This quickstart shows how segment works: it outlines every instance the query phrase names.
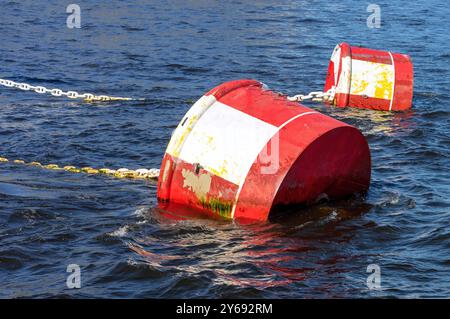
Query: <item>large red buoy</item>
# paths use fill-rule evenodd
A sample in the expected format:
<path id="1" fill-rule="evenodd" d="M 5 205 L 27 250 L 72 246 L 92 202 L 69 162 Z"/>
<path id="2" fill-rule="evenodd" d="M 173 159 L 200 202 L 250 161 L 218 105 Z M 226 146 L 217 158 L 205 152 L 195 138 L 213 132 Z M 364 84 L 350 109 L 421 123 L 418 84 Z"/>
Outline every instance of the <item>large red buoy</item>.
<path id="1" fill-rule="evenodd" d="M 336 46 L 332 54 L 330 61 L 324 90 L 326 91 L 335 86 L 335 97 L 332 103 L 339 107 L 346 107 L 346 106 L 389 111 L 397 111 L 410 109 L 412 104 L 413 86 L 413 65 L 409 56 L 402 54 L 376 50 L 361 47 L 351 46 L 346 43 L 341 43 Z"/>
<path id="2" fill-rule="evenodd" d="M 181 121 L 172 136 L 161 165 L 157 194 L 160 208 L 167 210 L 199 212 L 228 219 L 267 220 L 271 210 L 277 205 L 310 203 L 324 197 L 332 199 L 367 190 L 370 182 L 370 152 L 364 136 L 355 128 L 297 103 L 288 101 L 286 97 L 269 90 L 261 83 L 253 80 L 239 80 L 222 84 L 211 90 L 194 104 Z"/>

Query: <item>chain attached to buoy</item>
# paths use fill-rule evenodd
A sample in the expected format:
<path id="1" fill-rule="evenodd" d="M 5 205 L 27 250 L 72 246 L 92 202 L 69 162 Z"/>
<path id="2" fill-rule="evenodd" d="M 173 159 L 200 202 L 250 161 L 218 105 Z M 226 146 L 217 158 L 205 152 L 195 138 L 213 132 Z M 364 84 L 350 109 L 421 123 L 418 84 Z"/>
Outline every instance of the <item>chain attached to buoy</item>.
<path id="1" fill-rule="evenodd" d="M 317 102 L 329 102 L 333 101 L 335 93 L 335 87 L 331 87 L 327 92 L 317 91 L 310 92 L 309 94 L 305 95 L 299 94 L 291 97 L 287 97 L 288 101 L 301 102 L 307 100 L 311 100 Z"/>
<path id="2" fill-rule="evenodd" d="M 53 96 L 59 97 L 64 96 L 73 99 L 82 99 L 86 102 L 95 102 L 102 101 L 100 102 L 111 101 L 122 101 L 139 100 L 143 99 L 135 99 L 127 97 L 116 97 L 104 95 L 96 95 L 89 93 L 85 93 L 81 94 L 75 91 L 68 91 L 66 92 L 55 88 L 51 89 L 41 86 L 35 86 L 25 83 L 20 83 L 0 78 L 0 85 L 7 87 L 19 89 L 25 91 L 32 91 L 41 94 L 50 94 Z"/>
<path id="3" fill-rule="evenodd" d="M 56 164 L 44 164 L 35 161 L 31 162 L 25 162 L 24 160 L 18 159 L 11 160 L 5 157 L 0 157 L 0 163 L 8 163 L 8 162 L 21 165 L 25 165 L 34 166 L 46 169 L 53 170 L 62 170 L 71 172 L 75 173 L 98 174 L 102 174 L 110 176 L 117 178 L 138 179 L 145 179 L 154 180 L 158 179 L 159 173 L 159 169 L 154 168 L 150 169 L 139 169 L 133 170 L 125 168 L 115 169 L 102 168 L 98 169 L 90 167 L 85 167 L 65 166 L 61 167 Z"/>
<path id="4" fill-rule="evenodd" d="M 33 91 L 40 94 L 50 94 L 57 97 L 65 97 L 73 99 L 82 99 L 86 102 L 109 101 L 120 101 L 143 100 L 145 99 L 138 99 L 126 97 L 118 97 L 103 95 L 96 95 L 89 93 L 83 93 L 81 94 L 75 91 L 65 91 L 55 88 L 51 89 L 41 86 L 34 86 L 26 83 L 22 83 L 0 78 L 0 85 L 11 88 L 16 88 L 25 91 Z M 287 97 L 289 101 L 303 102 L 301 101 L 310 100 L 320 102 L 333 101 L 335 92 L 334 87 L 326 92 L 316 91 L 311 92 L 307 95 L 299 94 L 291 97 Z"/>

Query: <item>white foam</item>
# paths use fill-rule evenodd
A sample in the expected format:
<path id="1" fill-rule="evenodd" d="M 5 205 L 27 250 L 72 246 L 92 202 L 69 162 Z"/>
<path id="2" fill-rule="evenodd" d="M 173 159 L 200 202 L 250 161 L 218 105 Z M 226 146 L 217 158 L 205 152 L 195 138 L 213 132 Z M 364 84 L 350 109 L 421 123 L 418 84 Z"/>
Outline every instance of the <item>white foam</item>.
<path id="1" fill-rule="evenodd" d="M 116 237 L 124 237 L 128 232 L 129 226 L 127 225 L 125 225 L 114 231 L 108 234 L 111 236 Z"/>

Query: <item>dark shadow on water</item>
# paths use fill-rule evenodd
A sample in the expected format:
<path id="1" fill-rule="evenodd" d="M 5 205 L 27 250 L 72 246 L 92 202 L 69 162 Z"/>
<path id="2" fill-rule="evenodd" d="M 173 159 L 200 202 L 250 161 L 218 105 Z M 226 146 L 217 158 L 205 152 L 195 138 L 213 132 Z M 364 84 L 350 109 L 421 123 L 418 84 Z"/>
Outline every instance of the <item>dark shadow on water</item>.
<path id="1" fill-rule="evenodd" d="M 345 199 L 329 201 L 323 200 L 312 205 L 278 205 L 272 208 L 269 217 L 268 223 L 286 226 L 296 226 L 319 220 L 334 214 L 335 219 L 341 221 L 356 218 L 368 212 L 373 208 L 372 204 L 366 202 L 363 195 L 355 194 L 350 197 Z M 149 211 L 149 216 L 156 218 L 161 222 L 169 222 L 185 220 L 194 220 L 203 221 L 208 224 L 221 224 L 230 222 L 219 216 L 215 218 L 208 214 L 192 210 L 183 206 L 171 204 L 169 209 L 155 207 Z M 257 228 L 267 223 L 256 221 L 245 221 L 245 223 L 236 222 L 242 226 L 253 227 Z"/>
<path id="2" fill-rule="evenodd" d="M 269 221 L 273 223 L 292 226 L 305 224 L 309 222 L 313 222 L 330 216 L 334 216 L 334 219 L 339 221 L 356 218 L 366 213 L 372 209 L 374 205 L 365 202 L 363 197 L 359 195 L 355 195 L 349 198 L 340 200 L 320 202 L 311 206 L 299 205 L 280 205 L 273 208 L 269 216 Z"/>

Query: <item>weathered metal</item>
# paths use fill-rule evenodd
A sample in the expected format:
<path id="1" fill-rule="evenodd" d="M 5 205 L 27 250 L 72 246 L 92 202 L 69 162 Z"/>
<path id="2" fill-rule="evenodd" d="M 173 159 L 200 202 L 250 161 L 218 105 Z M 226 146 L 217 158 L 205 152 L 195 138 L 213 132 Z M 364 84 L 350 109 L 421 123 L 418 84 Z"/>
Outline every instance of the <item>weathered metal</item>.
<path id="1" fill-rule="evenodd" d="M 332 54 L 329 65 L 324 91 L 326 91 L 335 86 L 335 95 L 333 104 L 339 107 L 354 107 L 390 111 L 398 111 L 410 109 L 412 104 L 413 88 L 413 65 L 409 56 L 404 54 L 394 53 L 353 46 L 346 43 L 341 43 L 336 46 Z"/>
<path id="2" fill-rule="evenodd" d="M 239 80 L 222 84 L 213 89 L 197 101 L 187 113 L 174 132 L 168 146 L 161 165 L 157 194 L 160 208 L 177 213 L 200 213 L 215 217 L 228 219 L 265 221 L 274 207 L 287 204 L 307 204 L 325 197 L 332 199 L 367 190 L 370 182 L 370 152 L 364 136 L 355 128 L 297 103 L 288 101 L 286 97 L 265 88 L 262 83 L 252 80 Z"/>

